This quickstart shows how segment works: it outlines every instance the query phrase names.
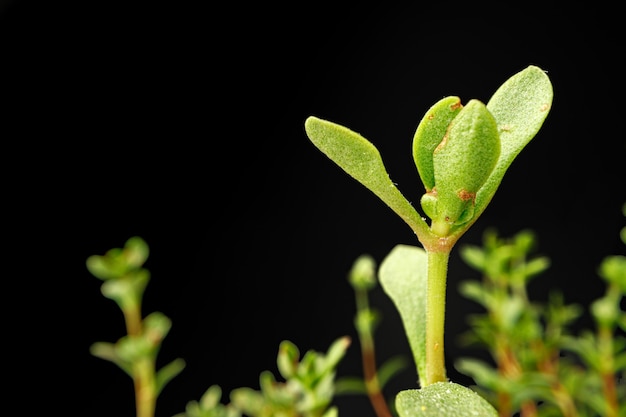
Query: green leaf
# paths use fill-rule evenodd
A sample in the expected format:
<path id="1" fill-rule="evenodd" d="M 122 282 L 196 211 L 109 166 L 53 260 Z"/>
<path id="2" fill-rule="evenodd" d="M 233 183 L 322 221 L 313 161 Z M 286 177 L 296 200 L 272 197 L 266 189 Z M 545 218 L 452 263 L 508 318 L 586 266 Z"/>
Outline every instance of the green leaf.
<path id="1" fill-rule="evenodd" d="M 400 417 L 478 417 L 497 417 L 498 413 L 492 405 L 478 394 L 467 387 L 451 382 L 438 382 L 418 390 L 406 390 L 399 392 L 396 398 L 396 408 Z"/>
<path id="2" fill-rule="evenodd" d="M 400 314 L 413 356 L 418 374 L 422 379 L 426 374 L 426 354 L 425 350 L 426 334 L 426 325 L 427 267 L 427 254 L 422 248 L 401 244 L 394 247 L 382 262 L 379 271 L 381 286 L 394 303 Z"/>
<path id="3" fill-rule="evenodd" d="M 329 408 L 322 416 L 323 417 L 337 417 L 339 416 L 338 412 L 338 408 L 333 406 L 334 407 Z"/>
<path id="4" fill-rule="evenodd" d="M 230 401 L 236 409 L 240 410 L 244 414 L 252 416 L 261 415 L 263 408 L 266 404 L 265 398 L 264 398 L 262 393 L 251 388 L 248 387 L 234 388 L 230 393 Z"/>
<path id="5" fill-rule="evenodd" d="M 178 358 L 169 363 L 161 368 L 156 374 L 156 388 L 157 396 L 167 384 L 170 381 L 176 376 L 185 368 L 186 364 L 183 359 Z"/>
<path id="6" fill-rule="evenodd" d="M 91 274 L 100 279 L 105 280 L 119 278 L 130 271 L 138 269 L 144 264 L 149 255 L 149 248 L 145 241 L 139 237 L 132 237 L 126 241 L 124 248 L 115 248 L 108 251 L 104 256 L 94 255 L 88 257 L 86 264 L 87 268 Z"/>
<path id="7" fill-rule="evenodd" d="M 407 367 L 408 363 L 405 357 L 400 356 L 396 356 L 390 359 L 389 359 L 382 364 L 379 368 L 377 374 L 378 379 L 380 387 L 384 388 L 390 379 L 398 373 Z"/>
<path id="8" fill-rule="evenodd" d="M 480 304 L 488 310 L 491 310 L 495 308 L 497 304 L 495 297 L 482 282 L 471 280 L 467 280 L 459 283 L 458 289 L 463 296 Z"/>
<path id="9" fill-rule="evenodd" d="M 292 342 L 288 340 L 283 340 L 279 346 L 279 352 L 277 356 L 277 366 L 281 375 L 285 378 L 290 378 L 296 373 L 300 354 L 299 350 L 296 345 Z"/>
<path id="10" fill-rule="evenodd" d="M 466 221 L 471 219 L 476 194 L 494 168 L 500 153 L 500 146 L 497 126 L 495 120 L 483 103 L 477 100 L 470 100 L 451 123 L 446 137 L 435 149 L 433 157 L 437 203 L 437 220 L 451 225 L 463 223 L 461 219 L 463 212 L 469 207 L 471 211 Z"/>
<path id="11" fill-rule="evenodd" d="M 408 200 L 404 197 L 391 180 L 388 174 L 378 151 L 374 145 L 357 133 L 343 126 L 311 116 L 305 120 L 305 131 L 313 144 L 347 173 L 362 184 L 376 195 L 395 212 L 417 233 L 424 233 L 428 232 L 428 226 Z"/>
<path id="12" fill-rule="evenodd" d="M 480 386 L 496 392 L 500 386 L 504 377 L 498 373 L 498 371 L 490 364 L 482 360 L 471 358 L 460 358 L 455 363 L 455 368 L 461 373 L 470 377 Z"/>
<path id="13" fill-rule="evenodd" d="M 442 99 L 431 107 L 426 113 L 420 122 L 416 130 L 413 140 L 413 157 L 421 179 L 427 192 L 430 192 L 435 185 L 435 176 L 433 164 L 433 154 L 436 148 L 442 141 L 447 132 L 450 123 L 463 107 L 459 97 L 451 96 Z"/>
<path id="14" fill-rule="evenodd" d="M 351 339 L 347 336 L 345 336 L 337 339 L 332 343 L 328 350 L 324 358 L 324 362 L 323 368 L 317 371 L 322 375 L 327 373 L 334 372 L 338 364 L 343 358 L 345 355 L 347 350 L 351 343 Z"/>
<path id="15" fill-rule="evenodd" d="M 367 395 L 367 389 L 363 378 L 359 377 L 340 377 L 335 382 L 335 395 L 343 395 L 354 394 Z"/>
<path id="16" fill-rule="evenodd" d="M 523 268 L 524 275 L 529 278 L 538 275 L 548 269 L 550 265 L 550 259 L 547 257 L 538 257 L 528 261 Z"/>
<path id="17" fill-rule="evenodd" d="M 90 353 L 94 356 L 111 362 L 117 365 L 126 373 L 132 378 L 133 374 L 131 365 L 127 362 L 122 359 L 118 354 L 116 345 L 108 342 L 96 342 L 91 345 L 90 349 Z"/>
<path id="18" fill-rule="evenodd" d="M 599 274 L 605 281 L 618 287 L 621 293 L 626 294 L 626 256 L 618 255 L 612 255 L 604 258 L 601 263 L 599 269 Z"/>
<path id="19" fill-rule="evenodd" d="M 208 410 L 217 407 L 220 403 L 222 395 L 222 388 L 218 385 L 211 385 L 205 392 L 200 399 L 199 403 L 204 410 Z"/>
<path id="20" fill-rule="evenodd" d="M 501 148 L 500 156 L 494 169 L 484 185 L 477 194 L 474 219 L 478 217 L 484 210 L 491 200 L 503 178 L 504 174 L 515 158 L 537 133 L 545 120 L 552 106 L 553 92 L 552 85 L 547 75 L 541 68 L 532 65 L 514 75 L 502 84 L 487 103 L 487 108 L 494 117 L 497 123 L 500 136 Z"/>
<path id="21" fill-rule="evenodd" d="M 464 262 L 469 266 L 476 270 L 480 271 L 484 271 L 486 267 L 486 256 L 485 252 L 481 247 L 473 245 L 465 245 L 460 248 L 459 253 Z"/>
<path id="22" fill-rule="evenodd" d="M 376 263 L 374 259 L 371 255 L 363 254 L 356 259 L 348 275 L 348 279 L 353 288 L 368 291 L 375 287 L 377 283 L 376 278 Z"/>

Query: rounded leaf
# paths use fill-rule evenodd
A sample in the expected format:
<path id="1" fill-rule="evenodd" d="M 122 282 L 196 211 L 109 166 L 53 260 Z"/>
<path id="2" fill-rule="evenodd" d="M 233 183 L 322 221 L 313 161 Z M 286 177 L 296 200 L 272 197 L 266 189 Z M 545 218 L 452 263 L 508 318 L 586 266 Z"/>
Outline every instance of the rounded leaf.
<path id="1" fill-rule="evenodd" d="M 498 413 L 492 405 L 473 390 L 458 384 L 450 382 L 439 382 L 427 386 L 421 389 L 408 390 L 400 391 L 396 397 L 396 408 L 400 417 L 478 417 L 497 417 Z"/>
<path id="2" fill-rule="evenodd" d="M 426 374 L 426 314 L 428 275 L 427 265 L 428 261 L 428 255 L 424 249 L 415 246 L 398 244 L 391 251 L 382 261 L 379 272 L 381 286 L 387 295 L 391 298 L 399 313 L 411 348 L 418 375 L 422 380 Z"/>
<path id="3" fill-rule="evenodd" d="M 444 139 L 436 148 L 433 155 L 433 162 L 435 178 L 435 193 L 438 201 L 435 220 L 452 225 L 461 223 L 462 216 L 468 207 L 473 207 L 477 192 L 487 179 L 497 163 L 500 152 L 500 141 L 496 121 L 483 103 L 477 100 L 471 100 L 459 113 L 452 122 Z M 466 217 L 463 222 L 471 219 Z"/>
<path id="4" fill-rule="evenodd" d="M 433 164 L 433 152 L 443 139 L 451 122 L 463 107 L 459 97 L 451 96 L 442 99 L 432 106 L 426 113 L 420 122 L 414 135 L 413 142 L 413 156 L 418 172 L 427 192 L 430 192 L 435 185 L 435 178 Z"/>

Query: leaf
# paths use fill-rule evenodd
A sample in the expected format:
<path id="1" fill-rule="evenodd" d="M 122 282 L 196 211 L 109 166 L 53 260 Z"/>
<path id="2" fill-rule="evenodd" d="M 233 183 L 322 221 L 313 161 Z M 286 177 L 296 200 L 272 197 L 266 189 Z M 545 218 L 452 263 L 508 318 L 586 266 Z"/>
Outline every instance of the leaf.
<path id="1" fill-rule="evenodd" d="M 551 108 L 553 96 L 552 84 L 544 71 L 539 67 L 531 65 L 514 75 L 502 84 L 487 103 L 487 108 L 495 118 L 499 130 L 501 146 L 500 156 L 495 168 L 477 195 L 474 219 L 478 218 L 493 197 L 505 173 L 515 158 L 537 133 L 545 120 Z"/>
<path id="2" fill-rule="evenodd" d="M 319 375 L 323 375 L 334 372 L 338 364 L 345 355 L 347 350 L 351 343 L 351 339 L 347 336 L 344 336 L 337 339 L 332 343 L 327 352 L 325 357 L 323 357 L 323 367 L 317 371 Z"/>
<path id="3" fill-rule="evenodd" d="M 364 380 L 360 377 L 340 377 L 335 382 L 335 395 L 358 394 L 367 395 L 367 389 Z"/>
<path id="4" fill-rule="evenodd" d="M 474 391 L 461 385 L 450 382 L 438 382 L 421 389 L 405 390 L 398 393 L 396 397 L 396 408 L 400 417 L 493 417 L 497 417 L 498 413 L 490 403 Z"/>
<path id="5" fill-rule="evenodd" d="M 433 155 L 433 159 L 436 193 L 438 199 L 436 217 L 432 221 L 445 222 L 451 225 L 463 223 L 472 219 L 476 194 L 485 182 L 496 165 L 500 154 L 500 141 L 496 121 L 484 104 L 477 100 L 470 100 L 451 122 L 446 137 L 436 148 Z M 462 214 L 469 208 L 469 214 L 462 218 Z"/>
<path id="6" fill-rule="evenodd" d="M 424 233 L 428 232 L 428 226 L 411 204 L 401 193 L 390 179 L 377 148 L 370 142 L 357 133 L 343 126 L 311 116 L 306 119 L 305 124 L 306 133 L 313 144 L 347 173 L 362 184 L 376 195 L 395 212 L 417 233 Z"/>
<path id="7" fill-rule="evenodd" d="M 476 270 L 480 271 L 484 271 L 486 267 L 486 260 L 487 256 L 484 249 L 478 246 L 472 245 L 463 245 L 460 249 L 459 253 L 463 261 L 469 266 Z"/>
<path id="8" fill-rule="evenodd" d="M 433 105 L 426 113 L 420 122 L 414 134 L 412 152 L 413 150 L 413 157 L 421 179 L 427 192 L 430 192 L 435 185 L 435 177 L 433 163 L 433 154 L 437 146 L 443 139 L 451 122 L 458 113 L 463 107 L 458 96 L 450 96 L 442 99 Z"/>
<path id="9" fill-rule="evenodd" d="M 156 377 L 156 386 L 157 396 L 167 384 L 170 381 L 176 376 L 185 368 L 186 364 L 183 359 L 178 358 L 164 366 L 157 372 Z"/>
<path id="10" fill-rule="evenodd" d="M 337 417 L 339 416 L 338 412 L 338 408 L 333 406 L 334 407 L 329 408 L 323 415 L 322 417 Z"/>
<path id="11" fill-rule="evenodd" d="M 426 354 L 425 350 L 426 336 L 426 321 L 427 271 L 427 254 L 423 249 L 414 246 L 399 244 L 394 247 L 381 263 L 379 271 L 381 286 L 394 303 L 400 314 L 413 356 L 419 377 L 426 376 Z"/>
<path id="12" fill-rule="evenodd" d="M 407 367 L 408 361 L 403 356 L 397 356 L 390 359 L 385 362 L 380 366 L 377 374 L 380 387 L 384 388 L 390 379 L 397 374 L 403 370 Z"/>
<path id="13" fill-rule="evenodd" d="M 601 263 L 599 269 L 599 275 L 608 283 L 616 286 L 622 294 L 626 294 L 626 256 L 618 255 L 611 255 L 604 258 Z"/>
<path id="14" fill-rule="evenodd" d="M 112 362 L 118 366 L 132 378 L 133 374 L 130 364 L 121 359 L 117 351 L 116 345 L 108 342 L 97 342 L 92 344 L 90 348 L 90 352 L 93 356 Z"/>
<path id="15" fill-rule="evenodd" d="M 292 342 L 288 340 L 283 340 L 279 346 L 279 352 L 277 356 L 277 366 L 280 373 L 285 379 L 292 377 L 296 373 L 297 369 L 298 362 L 300 357 L 300 352 L 296 345 Z"/>

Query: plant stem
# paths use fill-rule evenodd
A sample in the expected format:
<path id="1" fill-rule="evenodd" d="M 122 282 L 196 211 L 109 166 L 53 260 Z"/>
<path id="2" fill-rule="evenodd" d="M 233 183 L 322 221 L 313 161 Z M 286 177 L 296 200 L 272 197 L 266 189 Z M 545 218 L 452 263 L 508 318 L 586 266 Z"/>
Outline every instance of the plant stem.
<path id="1" fill-rule="evenodd" d="M 134 380 L 136 395 L 136 417 L 155 417 L 156 397 L 154 367 L 154 363 L 147 359 L 143 359 L 134 365 L 133 369 L 134 375 Z"/>
<path id="2" fill-rule="evenodd" d="M 601 370 L 600 370 L 602 381 L 603 390 L 606 406 L 607 417 L 617 417 L 619 409 L 615 380 L 613 372 L 615 368 L 613 353 L 614 349 L 613 344 L 613 336 L 612 329 L 607 326 L 601 325 L 598 332 L 599 348 L 602 358 Z"/>
<path id="3" fill-rule="evenodd" d="M 362 363 L 364 374 L 364 380 L 367 394 L 374 409 L 377 417 L 393 417 L 384 398 L 378 378 L 377 371 L 375 349 L 372 326 L 366 325 L 357 326 L 361 348 Z M 368 297 L 367 290 L 363 289 L 355 288 L 357 310 L 357 314 L 369 316 L 371 314 Z"/>
<path id="4" fill-rule="evenodd" d="M 363 348 L 362 356 L 366 389 L 371 403 L 378 417 L 393 417 L 387 406 L 387 404 L 381 390 L 376 371 L 376 367 L 374 351 Z"/>
<path id="5" fill-rule="evenodd" d="M 132 376 L 134 385 L 135 393 L 136 417 L 154 417 L 155 413 L 157 396 L 155 385 L 155 364 L 153 360 L 146 358 L 142 358 L 132 364 Z M 143 330 L 143 324 L 141 312 L 141 304 L 140 300 L 133 300 L 133 302 L 125 303 L 122 309 L 125 319 L 128 337 L 140 337 Z"/>
<path id="6" fill-rule="evenodd" d="M 428 275 L 426 317 L 426 373 L 424 385 L 426 386 L 438 382 L 443 382 L 447 381 L 444 351 L 444 334 L 446 289 L 447 273 L 450 249 L 439 251 L 427 251 L 428 257 Z"/>

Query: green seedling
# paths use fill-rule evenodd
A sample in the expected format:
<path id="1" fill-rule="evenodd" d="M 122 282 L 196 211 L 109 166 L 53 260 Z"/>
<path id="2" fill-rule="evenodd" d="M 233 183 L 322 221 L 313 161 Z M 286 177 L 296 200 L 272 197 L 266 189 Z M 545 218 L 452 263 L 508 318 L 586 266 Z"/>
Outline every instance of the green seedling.
<path id="1" fill-rule="evenodd" d="M 389 176 L 380 154 L 374 145 L 355 131 L 334 122 L 311 116 L 305 120 L 305 132 L 314 145 L 347 173 L 375 194 L 409 225 L 423 247 L 399 245 L 382 261 L 379 273 L 382 286 L 398 308 L 411 347 L 419 381 L 419 389 L 402 391 L 395 400 L 400 417 L 450 415 L 469 416 L 480 410 L 481 415 L 497 415 L 496 410 L 484 399 L 469 389 L 448 381 L 444 358 L 444 326 L 448 261 L 452 249 L 461 236 L 473 225 L 489 204 L 513 160 L 538 132 L 551 109 L 553 92 L 549 78 L 541 68 L 531 65 L 505 81 L 486 104 L 474 99 L 463 105 L 460 98 L 453 96 L 444 98 L 432 106 L 423 116 L 414 135 L 412 153 L 425 192 L 419 203 L 429 221 L 412 206 Z M 445 414 L 437 407 L 445 402 Z"/>

